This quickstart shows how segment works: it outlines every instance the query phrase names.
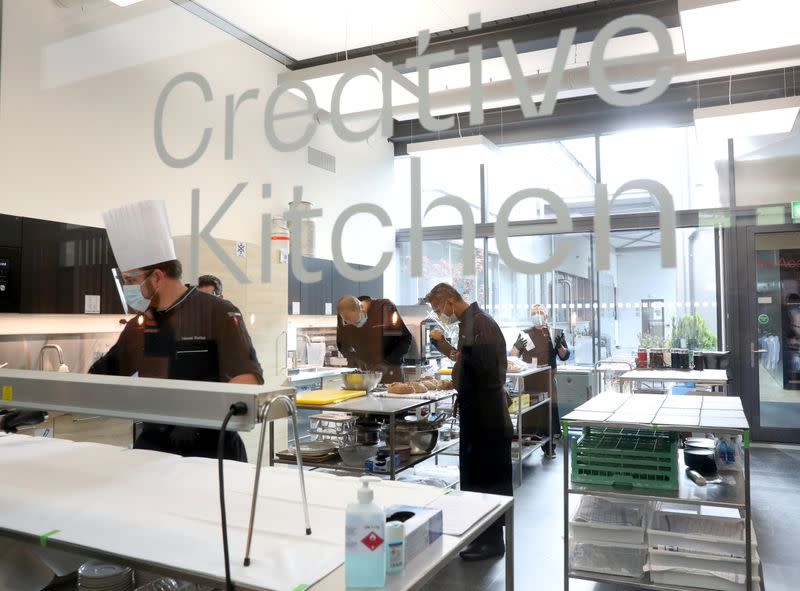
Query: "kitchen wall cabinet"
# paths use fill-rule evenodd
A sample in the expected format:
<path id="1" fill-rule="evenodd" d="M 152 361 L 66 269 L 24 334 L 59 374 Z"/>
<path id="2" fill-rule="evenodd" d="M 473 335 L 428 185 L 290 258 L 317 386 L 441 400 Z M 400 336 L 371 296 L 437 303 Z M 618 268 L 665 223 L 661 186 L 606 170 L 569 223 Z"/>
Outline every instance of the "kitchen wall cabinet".
<path id="1" fill-rule="evenodd" d="M 99 313 L 114 314 L 124 312 L 112 271 L 116 264 L 105 229 L 48 221 L 23 218 L 21 226 L 21 296 L 20 311 L 24 313 L 79 314 L 87 312 L 85 296 L 99 296 Z"/>
<path id="2" fill-rule="evenodd" d="M 289 314 L 314 315 L 327 315 L 336 313 L 335 304 L 343 295 L 367 295 L 374 299 L 383 298 L 383 277 L 367 282 L 357 282 L 346 278 L 339 273 L 335 267 L 333 261 L 311 257 L 303 257 L 305 268 L 309 271 L 322 271 L 322 280 L 316 283 L 302 283 L 292 272 L 290 259 L 289 277 L 288 304 Z M 352 265 L 361 271 L 370 267 L 362 265 Z"/>

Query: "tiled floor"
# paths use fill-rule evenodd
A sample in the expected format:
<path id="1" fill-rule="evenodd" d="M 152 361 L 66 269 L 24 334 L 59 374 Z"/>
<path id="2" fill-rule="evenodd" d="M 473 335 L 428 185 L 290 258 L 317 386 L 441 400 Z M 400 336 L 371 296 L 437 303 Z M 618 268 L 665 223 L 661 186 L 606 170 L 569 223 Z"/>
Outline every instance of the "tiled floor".
<path id="1" fill-rule="evenodd" d="M 751 449 L 752 503 L 760 556 L 763 563 L 765 591 L 795 591 L 800 588 L 800 562 L 797 558 L 797 548 L 800 535 L 800 446 L 759 446 Z M 515 571 L 516 589 L 535 591 L 559 591 L 563 589 L 562 514 L 562 460 L 544 461 L 538 452 L 525 462 L 523 486 L 517 490 L 515 515 L 516 533 Z M 504 560 L 467 564 L 456 558 L 426 587 L 424 591 L 469 591 L 474 590 L 501 591 L 505 590 Z M 572 580 L 570 586 L 572 591 L 621 591 L 635 588 Z"/>

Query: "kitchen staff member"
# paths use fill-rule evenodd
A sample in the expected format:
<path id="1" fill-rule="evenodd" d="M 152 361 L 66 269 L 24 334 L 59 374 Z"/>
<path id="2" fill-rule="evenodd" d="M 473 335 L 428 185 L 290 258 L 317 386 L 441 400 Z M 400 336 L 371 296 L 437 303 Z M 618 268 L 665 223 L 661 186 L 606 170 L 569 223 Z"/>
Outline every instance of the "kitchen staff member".
<path id="1" fill-rule="evenodd" d="M 203 275 L 198 278 L 197 290 L 202 292 L 210 294 L 223 299 L 223 286 L 221 280 L 215 276 L 211 275 Z"/>
<path id="2" fill-rule="evenodd" d="M 442 323 L 449 326 L 459 322 L 459 337 L 457 349 L 445 340 L 443 333 L 438 330 L 431 331 L 431 340 L 440 352 L 454 360 L 453 379 L 458 395 L 460 430 L 460 446 L 459 463 L 461 490 L 513 496 L 511 450 L 512 428 L 505 391 L 506 369 L 506 343 L 498 324 L 475 303 L 467 304 L 457 290 L 448 284 L 442 283 L 434 287 L 426 297 Z M 463 559 L 473 561 L 502 556 L 505 551 L 501 518 L 459 554 Z"/>
<path id="3" fill-rule="evenodd" d="M 337 326 L 337 347 L 341 354 L 348 359 L 348 366 L 370 371 L 383 371 L 382 382 L 389 383 L 403 380 L 402 369 L 402 362 L 411 345 L 412 337 L 394 303 L 387 299 L 372 299 L 361 301 L 353 295 L 341 297 L 337 304 L 338 321 Z"/>
<path id="4" fill-rule="evenodd" d="M 511 351 L 511 356 L 518 356 L 527 363 L 531 363 L 534 357 L 538 363 L 550 365 L 552 372 L 551 431 L 556 438 L 560 435 L 560 420 L 556 379 L 557 359 L 566 360 L 570 354 L 563 330 L 557 329 L 551 331 L 547 324 L 549 316 L 543 304 L 535 304 L 531 310 L 532 326 L 520 333 Z M 533 392 L 536 388 L 536 376 L 530 376 L 525 379 L 524 387 L 527 392 Z M 543 449 L 546 456 L 554 456 L 556 448 L 551 439 Z"/>
<path id="5" fill-rule="evenodd" d="M 126 324 L 116 344 L 89 369 L 90 373 L 113 375 L 254 384 L 263 384 L 262 372 L 239 310 L 227 301 L 199 291 L 196 287 L 184 285 L 181 281 L 182 265 L 176 258 L 164 201 L 144 201 L 106 212 L 103 216 L 112 248 L 121 273 L 126 304 L 138 315 Z M 183 455 L 216 458 L 219 430 L 145 423 L 133 447 Z M 225 459 L 248 461 L 242 439 L 234 431 L 225 434 Z"/>

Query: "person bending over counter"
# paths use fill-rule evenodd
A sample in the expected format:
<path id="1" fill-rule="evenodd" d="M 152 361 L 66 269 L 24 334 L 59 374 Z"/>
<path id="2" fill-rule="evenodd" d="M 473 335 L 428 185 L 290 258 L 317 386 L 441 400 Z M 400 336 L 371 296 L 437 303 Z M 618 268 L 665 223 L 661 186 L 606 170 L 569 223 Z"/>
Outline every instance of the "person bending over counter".
<path id="1" fill-rule="evenodd" d="M 341 298 L 337 303 L 337 348 L 348 361 L 348 365 L 362 370 L 383 372 L 382 382 L 389 383 L 403 380 L 402 369 L 403 359 L 411 345 L 412 337 L 394 303 L 387 299 L 369 299 L 362 301 L 350 294 Z"/>

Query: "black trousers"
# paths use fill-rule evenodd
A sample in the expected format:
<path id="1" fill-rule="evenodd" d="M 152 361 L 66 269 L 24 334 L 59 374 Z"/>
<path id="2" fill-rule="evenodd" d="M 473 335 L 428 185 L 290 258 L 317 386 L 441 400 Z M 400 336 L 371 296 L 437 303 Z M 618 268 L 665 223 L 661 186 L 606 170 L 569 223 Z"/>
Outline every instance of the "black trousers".
<path id="1" fill-rule="evenodd" d="M 141 432 L 134 442 L 134 449 L 144 449 L 175 454 L 187 457 L 200 457 L 216 459 L 219 433 L 217 430 L 148 423 L 143 423 Z M 247 462 L 247 454 L 242 440 L 238 433 L 228 431 L 225 435 L 224 454 L 224 459 Z"/>
<path id="2" fill-rule="evenodd" d="M 466 491 L 509 496 L 513 496 L 511 449 L 511 438 L 502 433 L 466 428 L 462 426 L 460 446 L 459 464 L 461 484 L 461 490 Z M 501 544 L 503 540 L 503 532 L 504 518 L 500 518 L 485 531 L 476 541 L 482 543 Z"/>

